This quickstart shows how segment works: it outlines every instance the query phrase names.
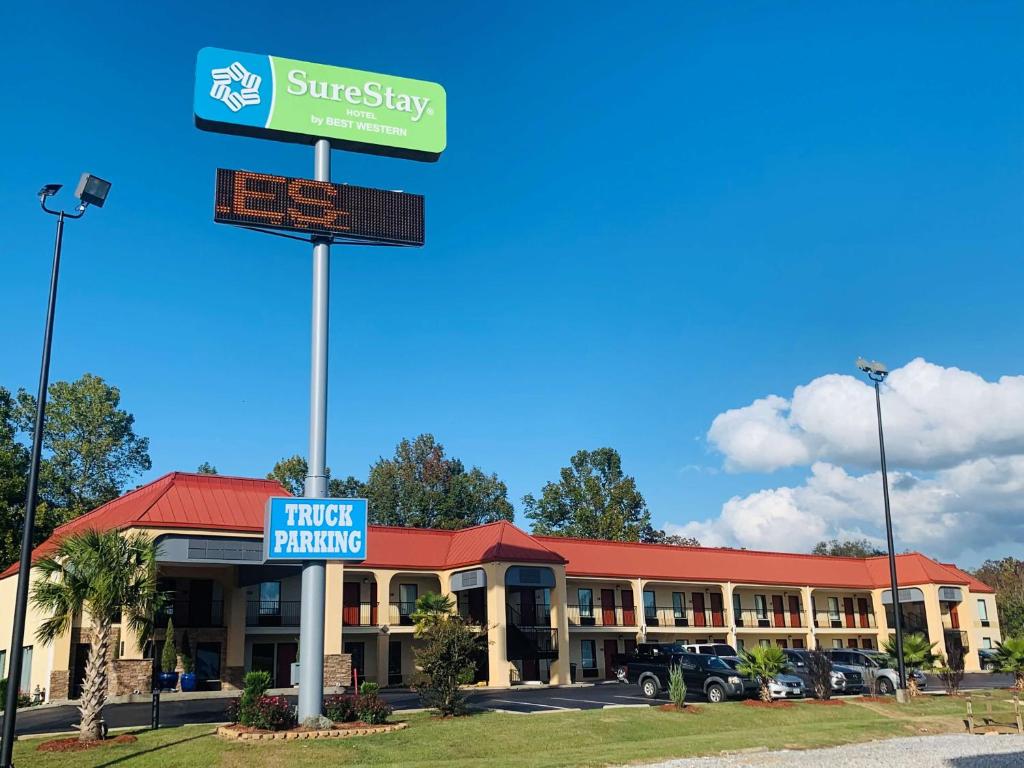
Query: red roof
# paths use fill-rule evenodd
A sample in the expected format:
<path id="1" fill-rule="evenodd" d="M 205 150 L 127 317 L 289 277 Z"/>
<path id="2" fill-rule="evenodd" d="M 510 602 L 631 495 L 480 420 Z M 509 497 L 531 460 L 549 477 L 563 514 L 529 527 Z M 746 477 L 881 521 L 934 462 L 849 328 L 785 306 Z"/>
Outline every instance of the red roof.
<path id="1" fill-rule="evenodd" d="M 650 580 L 722 582 L 870 589 L 886 587 L 889 579 L 887 558 L 848 558 L 743 550 L 601 541 L 556 537 L 531 536 L 505 520 L 458 531 L 371 526 L 364 567 L 397 569 L 442 570 L 495 561 L 564 564 L 568 575 L 619 578 L 639 577 Z M 33 552 L 33 561 L 54 550 L 61 537 L 90 527 L 104 530 L 134 527 L 213 530 L 253 533 L 262 533 L 266 499 L 290 494 L 273 480 L 173 472 L 106 504 L 62 526 Z M 967 585 L 974 592 L 994 591 L 953 565 L 942 564 L 916 552 L 896 557 L 900 584 L 938 583 Z M 16 563 L 1 574 L 4 578 L 19 571 Z"/>

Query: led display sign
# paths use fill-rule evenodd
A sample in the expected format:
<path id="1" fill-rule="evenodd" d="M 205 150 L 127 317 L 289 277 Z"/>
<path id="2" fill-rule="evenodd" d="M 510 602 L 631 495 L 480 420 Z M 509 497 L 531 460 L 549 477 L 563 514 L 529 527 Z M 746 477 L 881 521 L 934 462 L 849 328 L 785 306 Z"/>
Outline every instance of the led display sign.
<path id="1" fill-rule="evenodd" d="M 410 246 L 422 246 L 424 242 L 424 200 L 421 195 L 237 170 L 217 169 L 214 221 L 260 229 L 321 235 L 344 241 Z"/>

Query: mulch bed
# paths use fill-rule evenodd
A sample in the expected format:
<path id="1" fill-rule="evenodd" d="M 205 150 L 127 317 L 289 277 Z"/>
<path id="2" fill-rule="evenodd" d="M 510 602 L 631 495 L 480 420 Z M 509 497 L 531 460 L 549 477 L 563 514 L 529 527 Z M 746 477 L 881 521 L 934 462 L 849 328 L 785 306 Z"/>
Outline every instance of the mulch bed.
<path id="1" fill-rule="evenodd" d="M 845 706 L 845 701 L 838 699 L 826 699 L 809 698 L 805 700 L 809 703 L 824 706 Z"/>
<path id="2" fill-rule="evenodd" d="M 37 751 L 44 752 L 79 752 L 107 745 L 126 744 L 134 743 L 138 740 L 136 736 L 131 734 L 122 734 L 113 738 L 104 740 L 80 741 L 77 736 L 44 742 L 37 746 Z"/>
<path id="3" fill-rule="evenodd" d="M 702 712 L 703 708 L 693 705 L 684 705 L 682 708 L 670 703 L 668 704 L 661 705 L 657 708 L 662 711 L 681 712 L 692 714 L 698 714 Z"/>
<path id="4" fill-rule="evenodd" d="M 754 708 L 779 709 L 789 708 L 793 706 L 793 701 L 780 700 L 769 703 L 761 701 L 760 699 L 744 699 L 742 705 Z"/>

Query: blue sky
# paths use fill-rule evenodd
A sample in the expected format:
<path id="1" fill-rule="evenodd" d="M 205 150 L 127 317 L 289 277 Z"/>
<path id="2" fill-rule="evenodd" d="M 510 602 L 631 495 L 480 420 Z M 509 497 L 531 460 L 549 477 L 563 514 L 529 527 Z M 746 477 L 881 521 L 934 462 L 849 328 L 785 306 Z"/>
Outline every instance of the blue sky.
<path id="1" fill-rule="evenodd" d="M 53 224 L 38 209 L 34 194 L 43 182 L 73 183 L 84 169 L 113 181 L 109 203 L 68 226 L 53 362 L 54 379 L 95 372 L 117 385 L 151 446 L 155 475 L 211 461 L 225 473 L 263 475 L 277 459 L 306 447 L 310 258 L 308 247 L 212 223 L 213 174 L 217 166 L 311 176 L 311 148 L 198 132 L 191 120 L 194 54 L 205 45 L 268 53 L 442 82 L 449 96 L 448 150 L 436 165 L 335 152 L 333 180 L 423 193 L 427 201 L 427 245 L 422 249 L 336 248 L 333 257 L 329 462 L 335 473 L 361 474 L 402 437 L 432 431 L 454 455 L 503 477 L 514 501 L 542 487 L 579 447 L 616 446 L 649 502 L 658 525 L 715 517 L 728 498 L 803 480 L 808 467 L 729 472 L 706 435 L 716 415 L 832 373 L 848 373 L 860 353 L 900 366 L 917 357 L 994 378 L 1020 373 L 1024 91 L 1019 65 L 1024 9 L 1017 3 L 684 3 L 636 14 L 617 4 L 294 4 L 248 2 L 191 9 L 63 3 L 8 8 L 0 39 L 11 63 L 3 124 L 6 164 L 0 187 L 5 222 L 0 385 L 35 387 Z"/>

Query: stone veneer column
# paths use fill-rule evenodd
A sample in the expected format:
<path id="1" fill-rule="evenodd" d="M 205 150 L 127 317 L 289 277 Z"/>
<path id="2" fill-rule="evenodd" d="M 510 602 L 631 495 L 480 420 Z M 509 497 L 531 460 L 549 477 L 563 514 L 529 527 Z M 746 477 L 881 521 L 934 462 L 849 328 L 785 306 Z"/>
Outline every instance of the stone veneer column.
<path id="1" fill-rule="evenodd" d="M 222 682 L 225 688 L 234 689 L 241 689 L 244 683 L 245 665 L 245 647 L 247 623 L 247 605 L 248 597 L 246 588 L 224 584 L 223 589 L 226 600 L 225 613 L 226 632 L 225 637 L 225 666 L 222 672 Z"/>
<path id="2" fill-rule="evenodd" d="M 343 653 L 343 622 L 342 618 L 344 567 L 341 562 L 327 562 L 326 567 L 324 632 L 324 686 L 330 688 L 350 685 L 351 676 L 351 657 Z"/>

